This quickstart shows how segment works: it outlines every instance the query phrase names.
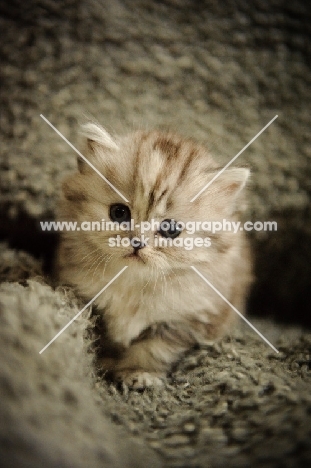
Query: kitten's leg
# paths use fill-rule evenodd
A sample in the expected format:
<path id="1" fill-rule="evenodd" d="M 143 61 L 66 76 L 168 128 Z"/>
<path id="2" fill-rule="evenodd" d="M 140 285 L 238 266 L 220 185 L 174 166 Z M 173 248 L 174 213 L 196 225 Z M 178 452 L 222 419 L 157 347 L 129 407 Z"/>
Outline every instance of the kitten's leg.
<path id="1" fill-rule="evenodd" d="M 187 347 L 175 346 L 158 337 L 138 341 L 132 344 L 125 352 L 123 358 L 115 363 L 113 370 L 115 380 L 121 381 L 130 387 L 137 388 L 142 388 L 152 386 L 161 386 L 172 363 L 177 360 L 180 354 L 187 349 Z"/>
<path id="2" fill-rule="evenodd" d="M 192 321 L 192 328 L 190 323 L 180 324 L 182 323 L 174 324 L 161 323 L 154 325 L 146 330 L 126 349 L 121 357 L 110 370 L 112 371 L 116 380 L 124 382 L 127 385 L 134 388 L 142 388 L 150 386 L 161 385 L 168 371 L 173 363 L 177 361 L 181 354 L 187 350 L 196 343 L 202 341 L 202 330 L 204 336 L 211 338 L 211 330 L 209 325 L 201 323 L 199 327 L 197 321 L 195 328 Z M 107 365 L 107 361 L 103 365 Z"/>

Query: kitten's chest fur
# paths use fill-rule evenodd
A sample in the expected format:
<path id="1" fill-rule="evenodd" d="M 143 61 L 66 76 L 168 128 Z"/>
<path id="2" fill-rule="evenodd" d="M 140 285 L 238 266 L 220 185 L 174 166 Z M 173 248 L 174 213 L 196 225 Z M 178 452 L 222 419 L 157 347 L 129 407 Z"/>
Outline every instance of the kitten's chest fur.
<path id="1" fill-rule="evenodd" d="M 152 280 L 142 280 L 134 277 L 130 271 L 126 271 L 120 283 L 111 285 L 109 289 L 98 299 L 97 304 L 100 309 L 104 311 L 104 319 L 106 323 L 110 339 L 126 347 L 146 329 L 154 324 L 166 322 L 170 323 L 186 321 L 194 318 L 204 323 L 212 323 L 221 311 L 218 298 L 207 293 L 206 288 L 198 283 L 195 288 L 191 285 L 194 273 L 190 270 L 178 276 L 169 277 L 160 275 Z"/>

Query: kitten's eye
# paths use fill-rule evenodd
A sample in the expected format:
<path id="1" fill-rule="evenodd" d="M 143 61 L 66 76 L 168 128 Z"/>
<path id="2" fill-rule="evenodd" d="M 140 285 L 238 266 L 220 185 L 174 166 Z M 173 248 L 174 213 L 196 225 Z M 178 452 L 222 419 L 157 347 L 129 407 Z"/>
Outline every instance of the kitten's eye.
<path id="1" fill-rule="evenodd" d="M 131 220 L 131 214 L 130 210 L 126 205 L 122 204 L 114 204 L 110 206 L 110 219 L 115 222 L 121 223 L 123 222 L 127 222 Z"/>
<path id="2" fill-rule="evenodd" d="M 182 230 L 180 227 L 177 222 L 172 219 L 166 219 L 161 222 L 159 232 L 163 237 L 169 238 L 173 238 L 178 237 Z"/>

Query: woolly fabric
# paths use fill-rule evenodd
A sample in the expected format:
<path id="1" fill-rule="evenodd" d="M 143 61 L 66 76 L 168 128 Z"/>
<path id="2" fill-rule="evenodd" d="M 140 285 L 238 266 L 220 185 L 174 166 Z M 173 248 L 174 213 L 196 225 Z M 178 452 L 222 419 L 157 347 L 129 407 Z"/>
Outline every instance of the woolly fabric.
<path id="1" fill-rule="evenodd" d="M 2 466 L 27 467 L 127 467 L 163 466 L 172 467 L 294 467 L 307 467 L 311 460 L 310 437 L 311 393 L 311 334 L 294 327 L 282 327 L 268 321 L 254 321 L 259 330 L 278 347 L 279 355 L 272 350 L 245 325 L 237 328 L 232 335 L 220 343 L 193 350 L 179 363 L 162 389 L 148 389 L 142 392 L 117 387 L 97 375 L 92 362 L 92 322 L 87 311 L 40 355 L 39 352 L 76 313 L 81 305 L 69 289 L 55 291 L 41 279 L 25 279 L 25 262 L 21 262 L 21 254 L 4 248 L 0 252 L 1 262 L 11 279 L 23 278 L 20 283 L 3 283 L 0 288 L 0 454 Z M 29 272 L 40 269 L 35 260 L 24 254 L 32 268 Z"/>
<path id="2" fill-rule="evenodd" d="M 38 353 L 78 311 L 77 301 L 69 290 L 54 291 L 40 279 L 25 281 L 25 264 L 21 261 L 21 257 L 34 267 L 39 268 L 35 261 L 26 255 L 22 256 L 11 251 L 0 249 L 1 264 L 12 277 L 22 277 L 21 283 L 3 283 L 0 288 L 0 393 L 1 397 L 0 412 L 0 458 L 2 467 L 121 467 L 132 467 L 159 466 L 156 455 L 148 451 L 144 446 L 144 441 L 134 441 L 128 432 L 122 431 L 111 423 L 112 414 L 108 406 L 103 403 L 95 387 L 95 381 L 92 375 L 91 357 L 87 352 L 87 342 L 84 338 L 87 321 L 85 317 L 77 319 L 55 344 L 50 346 L 43 354 Z"/>
<path id="3" fill-rule="evenodd" d="M 311 100 L 310 45 L 311 11 L 307 0 L 298 0 L 285 6 L 282 0 L 267 4 L 261 1 L 225 0 L 220 4 L 211 0 L 196 2 L 189 0 L 118 0 L 107 2 L 96 0 L 29 1 L 13 0 L 0 4 L 0 25 L 2 33 L 1 62 L 1 181 L 0 185 L 1 233 L 13 240 L 18 247 L 47 255 L 46 237 L 38 231 L 38 219 L 53 217 L 61 179 L 76 167 L 76 154 L 39 116 L 44 114 L 74 145 L 79 146 L 78 123 L 88 115 L 96 119 L 110 131 L 122 133 L 137 127 L 168 127 L 206 143 L 221 164 L 228 162 L 278 113 L 278 119 L 237 159 L 236 164 L 248 165 L 252 170 L 249 217 L 251 221 L 277 220 L 278 232 L 252 232 L 256 263 L 257 285 L 253 292 L 251 309 L 258 312 L 311 325 L 309 311 L 311 300 L 310 200 L 311 158 L 310 111 Z"/>

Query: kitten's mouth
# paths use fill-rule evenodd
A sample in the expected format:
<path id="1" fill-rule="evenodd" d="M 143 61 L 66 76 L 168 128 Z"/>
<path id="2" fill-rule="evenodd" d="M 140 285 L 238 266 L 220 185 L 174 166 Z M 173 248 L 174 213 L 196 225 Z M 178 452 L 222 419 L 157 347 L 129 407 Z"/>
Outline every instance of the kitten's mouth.
<path id="1" fill-rule="evenodd" d="M 133 260 L 134 261 L 140 261 L 144 263 L 146 262 L 140 257 L 139 252 L 132 252 L 132 253 L 125 255 L 124 258 L 129 258 Z"/>

